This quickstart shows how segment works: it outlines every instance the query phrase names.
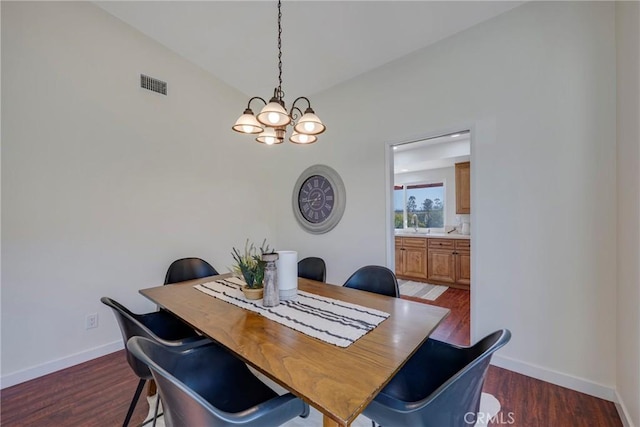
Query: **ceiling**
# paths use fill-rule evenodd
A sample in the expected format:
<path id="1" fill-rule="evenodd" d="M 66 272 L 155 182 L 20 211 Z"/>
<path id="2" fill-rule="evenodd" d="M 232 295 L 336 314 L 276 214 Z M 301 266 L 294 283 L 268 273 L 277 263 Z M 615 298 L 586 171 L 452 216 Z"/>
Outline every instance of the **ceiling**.
<path id="1" fill-rule="evenodd" d="M 289 102 L 299 95 L 310 96 L 420 49 L 520 5 L 523 1 L 299 1 L 283 1 L 282 10 L 283 89 Z M 276 1 L 95 1 L 98 6 L 249 96 L 270 97 L 277 84 L 277 10 Z M 163 79 L 160 70 L 155 77 Z"/>
<path id="2" fill-rule="evenodd" d="M 470 131 L 459 132 L 399 145 L 393 146 L 394 160 L 394 174 L 410 173 L 418 171 L 450 167 L 453 167 L 456 163 L 470 160 Z"/>

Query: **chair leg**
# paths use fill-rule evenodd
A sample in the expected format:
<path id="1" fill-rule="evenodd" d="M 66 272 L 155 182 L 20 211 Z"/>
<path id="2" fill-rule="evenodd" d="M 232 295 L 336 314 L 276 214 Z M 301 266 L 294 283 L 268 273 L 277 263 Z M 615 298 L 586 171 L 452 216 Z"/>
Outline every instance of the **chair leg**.
<path id="1" fill-rule="evenodd" d="M 310 413 L 310 409 L 309 405 L 305 403 L 304 406 L 304 410 L 302 414 L 299 416 L 302 418 L 306 418 L 308 417 Z"/>
<path id="2" fill-rule="evenodd" d="M 158 411 L 160 402 L 160 397 L 159 393 L 156 388 L 156 392 L 157 396 L 154 414 L 153 422 L 152 427 L 156 427 L 156 423 L 158 415 Z"/>
<path id="3" fill-rule="evenodd" d="M 127 427 L 131 418 L 136 405 L 145 384 L 146 380 L 144 379 L 140 379 L 135 393 L 128 410 L 125 420 L 123 424 L 123 427 Z"/>

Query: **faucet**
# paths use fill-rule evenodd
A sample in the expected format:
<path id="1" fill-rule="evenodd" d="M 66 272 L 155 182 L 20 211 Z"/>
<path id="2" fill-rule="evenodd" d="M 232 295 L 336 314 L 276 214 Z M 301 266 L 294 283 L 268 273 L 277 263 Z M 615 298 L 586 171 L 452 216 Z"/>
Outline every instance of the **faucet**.
<path id="1" fill-rule="evenodd" d="M 418 230 L 418 219 L 417 214 L 414 213 L 412 216 L 411 220 L 412 226 L 413 227 L 415 232 L 419 231 Z"/>

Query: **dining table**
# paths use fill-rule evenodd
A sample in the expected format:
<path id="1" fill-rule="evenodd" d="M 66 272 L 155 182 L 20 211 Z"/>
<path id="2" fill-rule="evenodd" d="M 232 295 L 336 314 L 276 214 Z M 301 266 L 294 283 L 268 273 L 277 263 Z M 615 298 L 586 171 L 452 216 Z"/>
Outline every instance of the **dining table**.
<path id="1" fill-rule="evenodd" d="M 350 345 L 342 347 L 320 340 L 256 313 L 201 292 L 195 287 L 219 279 L 229 278 L 230 274 L 226 274 L 144 289 L 139 292 L 160 307 L 174 314 L 202 334 L 225 347 L 255 370 L 294 394 L 323 414 L 323 426 L 349 426 L 391 379 L 449 313 L 448 309 L 405 299 L 391 297 L 302 278 L 298 278 L 298 290 L 308 293 L 388 313 L 388 317 Z"/>

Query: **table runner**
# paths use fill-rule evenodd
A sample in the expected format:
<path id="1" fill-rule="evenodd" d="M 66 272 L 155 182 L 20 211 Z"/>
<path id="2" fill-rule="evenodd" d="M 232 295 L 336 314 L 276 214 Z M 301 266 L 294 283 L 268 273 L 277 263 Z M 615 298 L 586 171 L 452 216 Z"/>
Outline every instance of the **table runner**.
<path id="1" fill-rule="evenodd" d="M 346 302 L 298 290 L 297 299 L 282 302 L 276 307 L 264 307 L 261 300 L 246 300 L 240 288 L 245 284 L 241 279 L 233 277 L 226 279 L 221 279 L 193 286 L 204 293 L 240 307 L 260 314 L 272 320 L 308 335 L 339 347 L 347 347 L 389 317 L 388 313 Z"/>

